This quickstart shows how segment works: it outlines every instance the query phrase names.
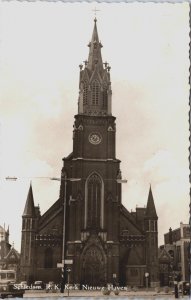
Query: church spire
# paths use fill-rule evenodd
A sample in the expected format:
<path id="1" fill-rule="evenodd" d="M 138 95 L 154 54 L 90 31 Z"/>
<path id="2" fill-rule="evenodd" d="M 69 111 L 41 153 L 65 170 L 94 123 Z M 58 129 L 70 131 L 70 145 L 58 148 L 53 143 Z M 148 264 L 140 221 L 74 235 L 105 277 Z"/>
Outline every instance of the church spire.
<path id="1" fill-rule="evenodd" d="M 35 216 L 35 211 L 34 202 L 33 195 L 32 186 L 30 183 L 30 186 L 26 202 L 23 214 L 23 216 L 27 216 L 31 217 Z"/>
<path id="2" fill-rule="evenodd" d="M 146 210 L 145 216 L 148 218 L 154 219 L 158 219 L 158 217 L 156 212 L 155 203 L 154 205 L 154 200 L 152 192 L 151 185 L 150 186 L 148 198 Z"/>
<path id="3" fill-rule="evenodd" d="M 95 17 L 94 22 L 94 27 L 91 41 L 88 45 L 89 49 L 90 47 L 89 54 L 87 68 L 90 70 L 94 70 L 95 66 L 96 67 L 101 71 L 103 70 L 103 65 L 101 53 L 102 44 L 101 43 L 99 40 L 97 26 L 97 20 Z"/>
<path id="4" fill-rule="evenodd" d="M 87 115 L 102 116 L 111 115 L 111 100 L 112 94 L 110 78 L 110 67 L 106 61 L 103 65 L 101 51 L 102 45 L 99 40 L 97 26 L 97 20 L 95 17 L 94 21 L 94 25 L 91 42 L 89 44 L 89 53 L 88 60 L 84 61 L 85 65 L 79 64 L 80 70 L 79 96 L 78 107 L 78 113 Z"/>

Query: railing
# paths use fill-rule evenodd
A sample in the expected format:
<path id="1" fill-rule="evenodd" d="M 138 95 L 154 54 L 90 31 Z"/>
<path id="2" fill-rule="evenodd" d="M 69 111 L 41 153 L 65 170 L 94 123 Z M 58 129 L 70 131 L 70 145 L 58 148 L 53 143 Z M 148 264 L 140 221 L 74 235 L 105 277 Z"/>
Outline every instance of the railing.
<path id="1" fill-rule="evenodd" d="M 144 242 L 145 240 L 145 236 L 143 235 L 124 235 L 126 234 L 122 235 L 124 234 L 120 235 L 120 241 L 123 242 Z"/>
<path id="2" fill-rule="evenodd" d="M 61 245 L 62 243 L 62 237 L 61 235 L 45 234 L 39 234 L 35 236 L 35 241 L 39 246 L 50 245 L 52 246 L 57 245 Z"/>

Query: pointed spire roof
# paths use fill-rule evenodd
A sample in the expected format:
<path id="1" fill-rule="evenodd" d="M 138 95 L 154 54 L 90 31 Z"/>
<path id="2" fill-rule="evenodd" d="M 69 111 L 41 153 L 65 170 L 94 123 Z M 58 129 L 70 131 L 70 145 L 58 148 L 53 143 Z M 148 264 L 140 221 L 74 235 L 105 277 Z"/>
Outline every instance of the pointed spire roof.
<path id="1" fill-rule="evenodd" d="M 5 232 L 5 230 L 0 224 L 0 232 L 3 233 Z"/>
<path id="2" fill-rule="evenodd" d="M 158 219 L 154 202 L 153 193 L 152 195 L 151 184 L 150 186 L 148 198 L 146 210 L 145 214 L 146 218 Z"/>
<path id="3" fill-rule="evenodd" d="M 34 202 L 33 195 L 32 186 L 30 183 L 30 186 L 26 202 L 23 214 L 23 216 L 35 216 L 35 211 Z"/>
<path id="4" fill-rule="evenodd" d="M 94 22 L 94 27 L 91 41 L 88 45 L 88 47 L 90 47 L 88 60 L 87 67 L 90 70 L 94 70 L 95 68 L 96 65 L 98 69 L 102 71 L 103 69 L 103 64 L 102 60 L 101 51 L 102 45 L 99 40 L 97 28 L 97 20 L 95 17 Z"/>

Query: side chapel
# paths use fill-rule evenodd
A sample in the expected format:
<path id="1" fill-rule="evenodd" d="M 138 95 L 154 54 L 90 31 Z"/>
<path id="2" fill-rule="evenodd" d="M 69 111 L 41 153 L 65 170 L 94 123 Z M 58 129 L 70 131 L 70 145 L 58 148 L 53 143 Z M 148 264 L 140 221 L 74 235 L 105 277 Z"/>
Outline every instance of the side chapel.
<path id="1" fill-rule="evenodd" d="M 149 286 L 156 286 L 158 282 L 158 248 L 157 215 L 151 188 L 150 186 L 146 208 L 136 208 L 136 212 L 130 212 L 123 206 L 121 196 L 121 179 L 120 160 L 116 158 L 116 119 L 112 114 L 112 91 L 110 77 L 110 66 L 102 61 L 101 49 L 102 45 L 99 40 L 97 28 L 97 22 L 95 18 L 92 38 L 89 46 L 89 54 L 88 59 L 80 68 L 78 111 L 74 118 L 73 135 L 73 152 L 63 159 L 63 167 L 61 173 L 60 197 L 42 216 L 38 207 L 34 203 L 32 187 L 30 187 L 22 218 L 21 267 L 21 278 L 29 283 L 38 280 L 60 282 L 61 269 L 57 268 L 57 263 L 62 262 L 63 232 L 65 241 L 65 259 L 72 260 L 70 276 L 70 283 L 98 286 L 114 282 L 122 286 L 128 285 L 145 286 L 145 273 L 149 273 Z M 64 208 L 64 199 L 66 199 L 66 210 L 65 227 L 63 231 Z M 71 180 L 76 178 L 80 181 Z"/>

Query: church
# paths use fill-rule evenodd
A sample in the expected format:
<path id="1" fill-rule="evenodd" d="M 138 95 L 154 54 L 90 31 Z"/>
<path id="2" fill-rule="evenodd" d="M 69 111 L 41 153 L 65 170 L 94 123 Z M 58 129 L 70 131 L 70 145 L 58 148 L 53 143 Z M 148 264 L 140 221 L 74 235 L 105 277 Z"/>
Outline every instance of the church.
<path id="1" fill-rule="evenodd" d="M 158 286 L 158 231 L 157 226 L 158 220 L 151 188 L 148 192 L 146 208 L 137 207 L 135 212 L 129 212 L 122 203 L 121 190 L 122 181 L 120 166 L 120 161 L 116 156 L 116 119 L 112 114 L 112 91 L 110 75 L 110 67 L 108 63 L 103 63 L 101 51 L 102 45 L 98 37 L 97 22 L 95 17 L 91 41 L 88 45 L 89 49 L 89 57 L 80 68 L 78 112 L 74 117 L 73 134 L 73 150 L 67 157 L 63 158 L 63 166 L 61 171 L 59 199 L 42 215 L 38 206 L 34 204 L 32 186 L 30 186 L 22 218 L 21 261 L 21 280 L 27 280 L 28 284 L 40 279 L 47 284 L 50 280 L 60 284 L 63 269 L 59 266 L 64 267 L 65 283 L 69 278 L 70 284 L 82 284 L 92 286 L 103 286 L 107 284 L 117 284 L 121 286 L 146 286 L 146 279 L 151 287 Z M 70 274 L 66 272 L 68 267 L 70 270 Z"/>

